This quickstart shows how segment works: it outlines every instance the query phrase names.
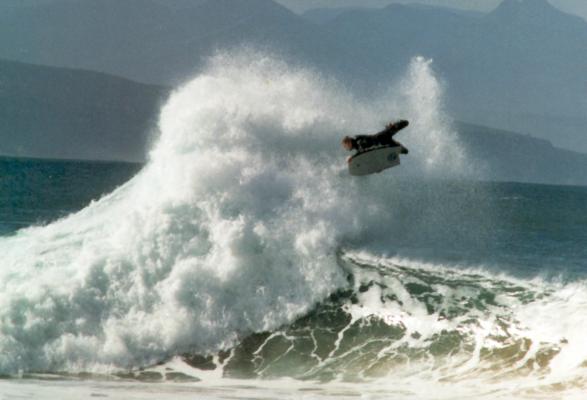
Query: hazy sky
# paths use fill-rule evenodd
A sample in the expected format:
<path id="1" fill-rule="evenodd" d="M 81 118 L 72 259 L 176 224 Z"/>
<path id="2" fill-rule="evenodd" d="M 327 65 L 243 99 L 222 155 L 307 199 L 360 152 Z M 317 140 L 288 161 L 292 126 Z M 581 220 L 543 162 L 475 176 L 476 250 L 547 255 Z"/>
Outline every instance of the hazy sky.
<path id="1" fill-rule="evenodd" d="M 502 0 L 276 0 L 295 11 L 300 12 L 313 8 L 328 7 L 339 7 L 358 6 L 381 7 L 393 3 L 416 3 L 447 6 L 473 10 L 489 11 L 495 8 Z M 579 15 L 587 20 L 587 0 L 548 0 L 551 4 L 567 12 Z"/>

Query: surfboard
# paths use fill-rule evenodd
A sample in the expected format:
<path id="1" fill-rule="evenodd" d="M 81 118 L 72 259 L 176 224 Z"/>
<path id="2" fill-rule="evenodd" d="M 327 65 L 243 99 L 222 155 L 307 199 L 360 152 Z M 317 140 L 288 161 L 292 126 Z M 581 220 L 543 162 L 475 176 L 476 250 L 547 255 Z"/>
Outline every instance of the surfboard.
<path id="1" fill-rule="evenodd" d="M 349 158 L 348 163 L 349 173 L 354 176 L 362 176 L 380 172 L 386 169 L 396 166 L 400 164 L 400 156 L 401 147 L 397 146 L 393 147 L 379 147 L 360 152 Z"/>

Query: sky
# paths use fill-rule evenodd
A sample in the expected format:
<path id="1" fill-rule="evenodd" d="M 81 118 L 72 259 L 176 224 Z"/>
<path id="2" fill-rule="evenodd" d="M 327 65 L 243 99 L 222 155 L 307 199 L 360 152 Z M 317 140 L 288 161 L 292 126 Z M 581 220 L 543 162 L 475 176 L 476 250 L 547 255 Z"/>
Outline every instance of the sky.
<path id="1" fill-rule="evenodd" d="M 452 7 L 471 10 L 485 11 L 489 11 L 495 8 L 502 0 L 275 0 L 294 11 L 299 13 L 312 8 L 335 7 L 349 7 L 353 6 L 370 7 L 383 7 L 392 3 L 416 3 Z M 587 0 L 548 0 L 551 4 L 564 11 L 578 15 L 587 20 Z"/>

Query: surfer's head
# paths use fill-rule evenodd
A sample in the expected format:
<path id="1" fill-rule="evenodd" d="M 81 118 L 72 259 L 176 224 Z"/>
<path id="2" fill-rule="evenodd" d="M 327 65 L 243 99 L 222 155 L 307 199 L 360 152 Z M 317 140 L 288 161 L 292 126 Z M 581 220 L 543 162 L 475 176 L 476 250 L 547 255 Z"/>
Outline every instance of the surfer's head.
<path id="1" fill-rule="evenodd" d="M 342 140 L 342 145 L 345 149 L 349 151 L 353 149 L 353 141 L 351 137 L 347 136 L 345 136 Z"/>

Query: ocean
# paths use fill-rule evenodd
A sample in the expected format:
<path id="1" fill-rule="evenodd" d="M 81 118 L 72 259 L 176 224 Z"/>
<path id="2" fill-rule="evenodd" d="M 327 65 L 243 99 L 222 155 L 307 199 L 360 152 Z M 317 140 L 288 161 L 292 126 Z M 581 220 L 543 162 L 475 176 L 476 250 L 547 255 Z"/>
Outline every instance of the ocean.
<path id="1" fill-rule="evenodd" d="M 344 87 L 302 67 L 294 67 L 264 54 L 235 54 L 213 58 L 206 70 L 172 93 L 160 114 L 157 138 L 145 164 L 1 158 L 0 163 L 0 399 L 81 399 L 99 397 L 115 399 L 484 399 L 581 399 L 587 389 L 585 332 L 587 328 L 587 188 L 483 181 L 483 168 L 463 152 L 443 110 L 443 89 L 427 60 L 415 58 L 404 75 L 370 102 L 352 96 Z M 400 140 L 411 150 L 399 167 L 361 179 L 348 175 L 339 142 L 342 135 L 376 127 L 384 111 L 413 121 Z"/>

